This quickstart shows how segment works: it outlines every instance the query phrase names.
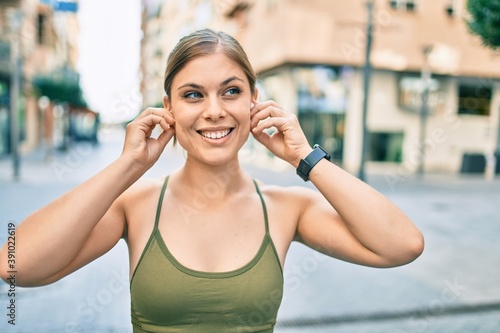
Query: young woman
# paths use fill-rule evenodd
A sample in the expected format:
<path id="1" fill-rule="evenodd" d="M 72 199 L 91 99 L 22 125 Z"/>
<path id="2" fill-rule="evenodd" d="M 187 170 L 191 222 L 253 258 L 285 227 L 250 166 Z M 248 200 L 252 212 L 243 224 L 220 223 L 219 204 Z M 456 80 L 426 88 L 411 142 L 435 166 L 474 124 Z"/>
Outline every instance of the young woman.
<path id="1" fill-rule="evenodd" d="M 135 332 L 272 332 L 283 291 L 282 269 L 290 243 L 295 240 L 335 258 L 371 267 L 389 267 L 407 264 L 423 251 L 423 236 L 402 212 L 378 192 L 328 161 L 329 156 L 319 147 L 311 148 L 295 116 L 287 112 L 273 101 L 257 102 L 256 77 L 241 46 L 226 33 L 201 30 L 184 37 L 170 54 L 165 75 L 164 108 L 148 108 L 128 125 L 123 151 L 120 157 L 100 173 L 27 218 L 18 228 L 17 237 L 22 240 L 17 248 L 17 281 L 19 286 L 38 286 L 53 283 L 109 251 L 122 237 L 127 241 L 130 256 L 132 324 Z M 302 178 L 312 182 L 319 191 L 299 187 L 285 188 L 256 182 L 240 168 L 237 153 L 251 134 L 272 153 L 291 164 Z M 157 160 L 167 144 L 174 137 L 188 154 L 184 166 L 164 179 L 139 179 Z M 7 279 L 7 248 L 3 246 L 0 258 L 1 277 Z M 164 130 L 156 139 L 150 135 L 157 124 Z M 274 127 L 278 130 L 270 136 L 265 130 Z"/>

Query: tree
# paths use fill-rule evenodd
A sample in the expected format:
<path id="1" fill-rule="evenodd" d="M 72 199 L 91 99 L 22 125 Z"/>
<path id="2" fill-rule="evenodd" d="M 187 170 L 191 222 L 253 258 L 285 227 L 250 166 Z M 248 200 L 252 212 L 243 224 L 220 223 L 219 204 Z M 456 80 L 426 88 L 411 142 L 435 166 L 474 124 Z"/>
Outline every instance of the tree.
<path id="1" fill-rule="evenodd" d="M 495 50 L 500 49 L 500 0 L 467 0 L 467 9 L 471 17 L 466 22 L 471 33 L 479 36 L 485 46 Z M 496 152 L 500 155 L 500 119 L 499 119 L 497 135 Z M 496 163 L 500 163 L 499 159 Z"/>
<path id="2" fill-rule="evenodd" d="M 471 33 L 480 37 L 484 45 L 490 48 L 495 49 L 500 48 L 500 0 L 467 0 L 467 9 L 471 17 L 466 22 Z"/>

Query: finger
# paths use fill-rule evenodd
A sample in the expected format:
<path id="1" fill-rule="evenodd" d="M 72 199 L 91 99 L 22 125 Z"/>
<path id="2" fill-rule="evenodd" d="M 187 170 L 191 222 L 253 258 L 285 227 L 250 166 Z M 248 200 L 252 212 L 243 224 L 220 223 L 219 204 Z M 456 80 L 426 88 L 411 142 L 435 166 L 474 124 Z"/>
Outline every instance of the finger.
<path id="1" fill-rule="evenodd" d="M 146 121 L 150 126 L 152 132 L 157 125 L 161 127 L 164 132 L 169 130 L 171 128 L 175 128 L 175 120 L 172 114 L 163 108 L 149 108 L 148 111 L 152 112 L 142 120 Z"/>
<path id="2" fill-rule="evenodd" d="M 164 132 L 174 128 L 174 125 L 170 125 L 167 121 L 166 119 L 162 118 L 158 124 L 162 129 Z"/>
<path id="3" fill-rule="evenodd" d="M 160 124 L 161 126 L 162 123 L 168 127 L 169 125 L 166 119 L 162 116 L 154 114 L 151 114 L 137 120 L 138 123 L 143 124 L 147 126 L 153 126 L 153 127 L 158 124 Z"/>
<path id="4" fill-rule="evenodd" d="M 153 131 L 158 124 L 162 129 L 164 131 L 168 130 L 171 127 L 163 117 L 155 115 L 148 115 L 148 116 L 141 119 L 137 119 L 134 123 L 134 127 L 131 128 L 138 128 L 136 129 L 143 132 L 145 137 L 149 137 L 152 135 Z"/>
<path id="5" fill-rule="evenodd" d="M 273 106 L 271 106 L 262 110 L 257 113 L 252 117 L 251 118 L 251 128 L 254 128 L 260 122 L 267 118 L 277 117 L 284 118 L 288 115 L 288 113 L 280 108 L 277 108 Z"/>
<path id="6" fill-rule="evenodd" d="M 267 133 L 262 131 L 252 131 L 252 133 L 255 139 L 266 147 L 268 147 L 269 142 L 272 136 Z"/>
<path id="7" fill-rule="evenodd" d="M 166 111 L 164 115 L 163 114 L 163 118 L 167 121 L 168 124 L 173 126 L 174 124 L 175 126 L 175 119 L 171 113 L 167 111 Z"/>
<path id="8" fill-rule="evenodd" d="M 250 124 L 251 128 L 255 127 L 259 122 L 271 116 L 271 111 L 267 108 L 263 109 L 262 109 L 252 115 L 251 116 L 251 122 Z"/>
<path id="9" fill-rule="evenodd" d="M 269 107 L 273 107 L 281 109 L 281 107 L 279 104 L 272 100 L 271 100 L 263 102 L 259 103 L 258 104 L 255 100 L 254 105 L 251 109 L 251 116 Z"/>
<path id="10" fill-rule="evenodd" d="M 175 134 L 175 128 L 173 127 L 168 128 L 170 129 L 165 130 L 158 136 L 157 140 L 159 143 L 162 149 L 162 151 Z"/>
<path id="11" fill-rule="evenodd" d="M 167 124 L 172 126 L 175 125 L 175 119 L 172 114 L 172 113 L 167 110 L 163 108 L 149 108 L 143 113 L 145 113 L 144 117 L 149 117 L 147 116 L 153 117 L 156 119 L 157 115 L 165 119 L 167 123 Z M 165 130 L 164 126 L 162 124 L 162 128 Z"/>
<path id="12" fill-rule="evenodd" d="M 146 117 L 152 115 L 164 116 L 164 115 L 167 111 L 163 108 L 157 108 L 151 107 L 146 109 L 138 115 L 137 119 L 145 118 Z"/>
<path id="13" fill-rule="evenodd" d="M 263 120 L 258 123 L 252 130 L 253 133 L 257 134 L 261 133 L 266 129 L 268 129 L 274 127 L 278 129 L 278 131 L 287 123 L 287 119 L 286 118 L 278 117 L 270 117 L 268 118 Z"/>

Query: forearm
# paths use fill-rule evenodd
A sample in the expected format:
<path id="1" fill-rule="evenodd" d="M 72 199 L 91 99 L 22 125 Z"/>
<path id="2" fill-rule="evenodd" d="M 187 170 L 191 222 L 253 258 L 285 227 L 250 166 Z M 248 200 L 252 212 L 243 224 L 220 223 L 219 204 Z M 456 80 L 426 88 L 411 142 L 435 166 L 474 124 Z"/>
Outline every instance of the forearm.
<path id="1" fill-rule="evenodd" d="M 322 160 L 314 167 L 309 176 L 311 181 L 339 214 L 349 230 L 362 245 L 380 257 L 382 262 L 387 262 L 387 265 L 399 265 L 412 260 L 421 253 L 423 246 L 423 239 L 420 232 L 405 214 L 384 196 L 368 185 L 326 160 Z"/>
<path id="2" fill-rule="evenodd" d="M 352 250 L 370 251 L 367 255 L 360 254 L 357 261 L 370 263 L 376 266 L 392 266 L 411 261 L 419 255 L 423 248 L 423 239 L 421 234 L 404 213 L 379 193 L 366 184 L 326 160 L 322 159 L 313 168 L 308 177 L 339 215 L 333 211 L 323 202 L 311 202 L 304 196 L 302 215 L 299 218 L 298 239 L 308 238 L 304 241 L 315 246 L 329 247 L 330 252 L 340 251 L 355 257 Z M 255 104 L 251 110 L 251 126 L 254 137 L 275 155 L 297 168 L 300 162 L 313 151 L 300 127 L 297 116 L 287 112 L 272 100 Z M 339 249 L 343 244 L 324 244 L 329 241 L 318 240 L 323 236 L 347 229 L 350 240 L 344 240 L 346 247 Z M 274 126 L 278 132 L 270 135 L 264 131 Z M 322 224 L 315 223 L 314 218 L 320 218 L 322 222 L 333 222 Z M 316 226 L 326 227 L 330 230 L 314 230 Z M 312 207 L 319 208 L 317 212 L 311 212 Z M 342 226 L 333 225 L 337 220 Z M 304 229 L 299 225 L 304 223 Z M 336 241 L 342 243 L 338 238 Z"/>
<path id="3" fill-rule="evenodd" d="M 114 201 L 132 184 L 143 174 L 132 168 L 132 164 L 122 158 L 117 160 L 95 176 L 31 215 L 19 225 L 16 231 L 17 244 L 16 249 L 16 268 L 19 281 L 26 277 L 30 279 L 44 278 L 61 270 L 73 260 L 81 249 L 93 229 L 106 213 Z M 0 252 L 0 265 L 4 265 L 7 261 L 7 249 L 5 244 Z M 1 274 L 5 274 L 3 268 Z"/>

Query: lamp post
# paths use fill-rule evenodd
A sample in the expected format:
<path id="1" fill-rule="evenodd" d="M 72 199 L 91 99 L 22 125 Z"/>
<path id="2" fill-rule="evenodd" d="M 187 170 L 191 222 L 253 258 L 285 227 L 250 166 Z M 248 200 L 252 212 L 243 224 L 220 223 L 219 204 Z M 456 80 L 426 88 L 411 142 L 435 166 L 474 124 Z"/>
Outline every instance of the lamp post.
<path id="1" fill-rule="evenodd" d="M 22 22 L 22 14 L 19 8 L 12 8 L 10 12 L 9 23 L 10 27 L 11 47 L 11 52 L 10 56 L 11 66 L 10 113 L 10 142 L 13 171 L 13 180 L 18 181 L 20 177 L 20 164 L 19 141 L 19 119 L 18 108 L 20 81 L 20 46 L 19 33 Z"/>
<path id="2" fill-rule="evenodd" d="M 365 172 L 365 164 L 368 152 L 369 141 L 367 125 L 367 114 L 368 104 L 369 86 L 371 74 L 371 64 L 370 60 L 372 44 L 373 22 L 373 14 L 374 4 L 373 0 L 368 0 L 367 5 L 368 15 L 366 37 L 365 62 L 363 73 L 363 93 L 362 120 L 362 141 L 361 158 L 358 176 L 360 180 L 365 181 L 366 177 Z"/>
<path id="3" fill-rule="evenodd" d="M 421 73 L 422 91 L 420 119 L 420 149 L 419 162 L 417 172 L 418 177 L 422 178 L 424 173 L 425 155 L 425 148 L 426 132 L 428 113 L 429 82 L 431 77 L 431 74 L 429 66 L 428 57 L 432 50 L 432 46 L 428 45 L 423 47 L 422 51 L 423 53 L 423 61 Z"/>

